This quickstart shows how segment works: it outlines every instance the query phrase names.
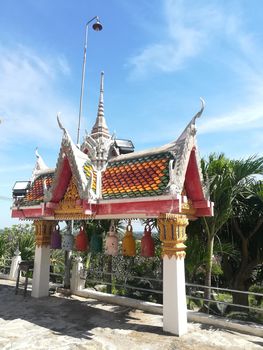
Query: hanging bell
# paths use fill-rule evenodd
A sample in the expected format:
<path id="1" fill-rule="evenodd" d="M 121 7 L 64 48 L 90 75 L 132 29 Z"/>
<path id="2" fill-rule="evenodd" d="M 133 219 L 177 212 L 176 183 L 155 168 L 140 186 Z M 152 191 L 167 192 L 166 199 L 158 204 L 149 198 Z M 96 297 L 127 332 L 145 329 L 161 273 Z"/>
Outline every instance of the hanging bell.
<path id="1" fill-rule="evenodd" d="M 77 251 L 86 251 L 88 247 L 88 239 L 86 234 L 83 228 L 84 227 L 81 227 L 79 233 L 76 237 L 75 243 L 75 247 Z"/>
<path id="2" fill-rule="evenodd" d="M 125 236 L 123 237 L 122 244 L 122 252 L 123 256 L 135 256 L 136 254 L 136 249 L 135 240 L 133 236 L 132 227 L 132 226 L 129 220 L 129 224 L 127 226 Z"/>
<path id="3" fill-rule="evenodd" d="M 51 234 L 51 241 L 50 248 L 53 249 L 61 249 L 61 238 L 60 229 L 59 225 L 56 225 L 53 230 Z"/>
<path id="4" fill-rule="evenodd" d="M 102 251 L 102 235 L 94 231 L 91 236 L 90 245 L 90 251 L 93 253 L 101 253 Z"/>
<path id="5" fill-rule="evenodd" d="M 144 234 L 141 240 L 141 256 L 146 257 L 153 257 L 155 252 L 154 241 L 151 235 L 151 230 L 149 225 L 147 224 L 145 227 Z"/>
<path id="6" fill-rule="evenodd" d="M 62 240 L 62 249 L 66 250 L 64 251 L 69 251 L 73 250 L 74 242 L 74 237 L 68 230 L 64 235 L 63 233 Z"/>
<path id="7" fill-rule="evenodd" d="M 118 254 L 118 239 L 114 224 L 112 223 L 110 227 L 110 229 L 106 238 L 105 247 L 105 253 L 106 255 L 117 256 Z"/>

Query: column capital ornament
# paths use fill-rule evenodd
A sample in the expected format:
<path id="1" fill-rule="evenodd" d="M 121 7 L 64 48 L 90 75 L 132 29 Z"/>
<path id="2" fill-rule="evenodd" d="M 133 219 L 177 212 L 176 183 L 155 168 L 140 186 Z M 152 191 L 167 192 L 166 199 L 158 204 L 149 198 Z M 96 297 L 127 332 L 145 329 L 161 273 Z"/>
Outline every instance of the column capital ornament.
<path id="1" fill-rule="evenodd" d="M 158 219 L 158 225 L 160 232 L 160 239 L 163 243 L 163 249 L 162 256 L 168 256 L 168 258 L 174 257 L 177 259 L 183 259 L 185 256 L 185 249 L 186 247 L 184 243 L 187 238 L 186 231 L 186 227 L 189 222 L 186 215 L 180 214 L 161 214 Z"/>
<path id="2" fill-rule="evenodd" d="M 52 230 L 55 224 L 53 221 L 43 220 L 36 220 L 35 222 L 34 220 L 35 232 L 36 246 L 39 247 L 47 246 L 50 245 L 50 241 L 51 235 Z"/>

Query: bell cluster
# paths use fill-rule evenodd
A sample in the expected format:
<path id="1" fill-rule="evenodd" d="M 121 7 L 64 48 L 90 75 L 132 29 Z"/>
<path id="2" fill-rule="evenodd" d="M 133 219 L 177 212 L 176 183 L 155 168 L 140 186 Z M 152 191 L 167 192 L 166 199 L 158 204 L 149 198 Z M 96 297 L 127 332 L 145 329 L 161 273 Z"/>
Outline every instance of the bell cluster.
<path id="1" fill-rule="evenodd" d="M 51 234 L 51 238 L 50 249 L 62 249 L 66 251 L 77 250 L 75 251 L 86 252 L 99 253 L 103 252 L 103 238 L 101 234 L 93 232 L 89 235 L 81 225 L 79 232 L 75 238 L 69 231 L 61 235 L 59 225 L 56 225 Z M 124 236 L 121 241 L 121 254 L 124 256 L 128 256 L 132 257 L 136 255 L 136 241 L 133 234 L 133 228 L 129 219 Z M 119 253 L 119 239 L 114 224 L 112 223 L 105 239 L 104 250 L 106 255 L 117 256 Z M 141 242 L 141 256 L 146 257 L 153 257 L 155 253 L 155 249 L 154 240 L 151 234 L 151 230 L 150 225 L 146 224 Z"/>

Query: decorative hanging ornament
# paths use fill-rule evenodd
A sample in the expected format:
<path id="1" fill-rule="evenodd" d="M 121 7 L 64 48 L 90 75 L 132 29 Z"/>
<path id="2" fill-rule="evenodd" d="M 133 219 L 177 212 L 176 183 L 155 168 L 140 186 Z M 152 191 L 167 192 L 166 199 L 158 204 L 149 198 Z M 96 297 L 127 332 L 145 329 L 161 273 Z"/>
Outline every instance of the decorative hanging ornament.
<path id="1" fill-rule="evenodd" d="M 86 251 L 88 248 L 88 239 L 83 227 L 81 226 L 79 233 L 76 237 L 75 243 L 75 247 L 77 251 Z"/>
<path id="2" fill-rule="evenodd" d="M 118 239 L 114 224 L 113 220 L 111 223 L 111 225 L 108 234 L 106 238 L 105 247 L 105 253 L 106 255 L 117 256 L 118 254 Z"/>
<path id="3" fill-rule="evenodd" d="M 135 240 L 133 236 L 132 226 L 130 220 L 127 226 L 125 236 L 123 237 L 122 244 L 122 252 L 123 256 L 135 256 L 136 254 L 136 249 Z"/>
<path id="4" fill-rule="evenodd" d="M 53 249 L 61 249 L 61 238 L 60 229 L 59 225 L 56 225 L 53 230 L 51 234 L 51 241 L 50 248 Z"/>
<path id="5" fill-rule="evenodd" d="M 69 251 L 73 250 L 74 242 L 74 236 L 70 233 L 71 232 L 67 230 L 65 234 L 63 234 L 62 239 L 62 249 L 66 250 L 64 251 Z"/>
<path id="6" fill-rule="evenodd" d="M 142 236 L 141 243 L 141 256 L 146 257 L 153 257 L 155 252 L 154 241 L 151 235 L 151 229 L 149 225 L 150 224 L 146 224 L 143 237 Z"/>

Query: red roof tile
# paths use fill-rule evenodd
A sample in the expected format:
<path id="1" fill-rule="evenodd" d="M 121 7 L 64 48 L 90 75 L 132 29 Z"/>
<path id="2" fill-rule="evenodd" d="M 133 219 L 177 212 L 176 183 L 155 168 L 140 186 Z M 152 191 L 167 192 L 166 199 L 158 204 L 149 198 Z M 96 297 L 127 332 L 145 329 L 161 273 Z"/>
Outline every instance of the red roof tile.
<path id="1" fill-rule="evenodd" d="M 151 155 L 138 158 L 116 161 L 112 161 L 108 164 L 107 168 L 103 174 L 102 181 L 102 193 L 103 199 L 128 198 L 146 196 L 157 196 L 165 193 L 167 185 L 169 181 L 169 161 L 174 158 L 171 153 L 167 152 L 159 154 Z"/>
<path id="2" fill-rule="evenodd" d="M 32 205 L 38 204 L 43 201 L 44 195 L 44 181 L 48 190 L 51 186 L 53 179 L 53 173 L 49 174 L 44 174 L 37 177 L 31 185 L 29 190 L 23 201 L 23 205 L 27 206 Z"/>

